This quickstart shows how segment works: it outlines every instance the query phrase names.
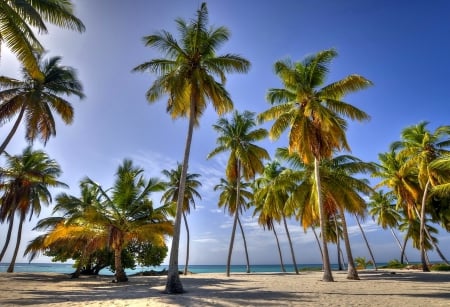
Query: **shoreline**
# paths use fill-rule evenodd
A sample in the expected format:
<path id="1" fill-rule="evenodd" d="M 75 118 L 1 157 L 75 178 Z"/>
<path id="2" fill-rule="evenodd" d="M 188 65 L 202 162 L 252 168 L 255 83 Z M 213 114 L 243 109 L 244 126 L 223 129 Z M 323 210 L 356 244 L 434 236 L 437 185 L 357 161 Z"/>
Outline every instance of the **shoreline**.
<path id="1" fill-rule="evenodd" d="M 322 271 L 304 271 L 297 275 L 293 273 L 235 273 L 228 277 L 221 273 L 198 273 L 179 276 L 186 292 L 179 295 L 171 295 L 163 294 L 167 276 L 129 276 L 129 282 L 113 284 L 111 276 L 83 276 L 78 279 L 71 279 L 64 273 L 0 273 L 0 288 L 2 292 L 0 299 L 0 306 L 34 306 L 38 305 L 53 306 L 222 306 L 322 306 L 329 305 L 352 306 L 448 306 L 450 299 L 450 272 L 424 272 L 413 270 L 380 269 L 359 271 L 360 280 L 355 281 L 346 279 L 346 271 L 333 271 L 334 282 L 322 282 Z"/>

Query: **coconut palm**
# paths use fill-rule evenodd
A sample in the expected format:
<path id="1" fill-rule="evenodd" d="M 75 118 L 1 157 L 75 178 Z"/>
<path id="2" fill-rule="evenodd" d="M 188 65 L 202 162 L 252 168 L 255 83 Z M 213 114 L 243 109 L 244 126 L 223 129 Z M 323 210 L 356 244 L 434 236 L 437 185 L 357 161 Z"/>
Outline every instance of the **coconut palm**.
<path id="1" fill-rule="evenodd" d="M 133 71 L 148 71 L 159 75 L 145 95 L 150 103 L 157 101 L 164 95 L 168 94 L 167 110 L 173 118 L 188 117 L 189 121 L 179 192 L 172 245 L 170 253 L 168 275 L 165 292 L 171 294 L 182 293 L 183 289 L 178 270 L 178 257 L 180 234 L 180 228 L 186 177 L 188 169 L 189 156 L 194 126 L 198 126 L 200 117 L 204 113 L 208 101 L 211 102 L 216 112 L 220 115 L 233 110 L 233 103 L 224 86 L 226 79 L 226 73 L 237 72 L 247 72 L 250 66 L 249 61 L 235 54 L 216 55 L 216 50 L 230 38 L 230 32 L 224 27 L 208 28 L 208 12 L 206 3 L 202 3 L 195 20 L 188 22 L 182 19 L 175 19 L 180 35 L 180 41 L 176 40 L 173 35 L 166 31 L 144 37 L 144 42 L 147 46 L 156 48 L 163 52 L 168 58 L 154 59 L 135 67 Z M 216 81 L 215 77 L 219 77 L 221 81 Z"/>
<path id="2" fill-rule="evenodd" d="M 60 167 L 56 161 L 51 159 L 46 153 L 40 150 L 35 151 L 29 146 L 23 150 L 21 155 L 12 156 L 6 153 L 6 167 L 0 169 L 1 176 L 0 189 L 4 194 L 1 198 L 0 215 L 2 217 L 18 214 L 19 220 L 17 239 L 12 259 L 6 272 L 13 272 L 17 255 L 21 241 L 23 224 L 28 213 L 31 219 L 34 215 L 39 216 L 42 203 L 48 205 L 52 200 L 51 194 L 48 188 L 55 187 L 68 187 L 57 179 L 61 173 Z M 9 217 L 9 222 L 13 224 L 13 219 Z M 9 242 L 5 242 L 6 247 Z"/>
<path id="3" fill-rule="evenodd" d="M 60 1 L 32 0 L 0 0 L 0 45 L 5 44 L 17 57 L 21 62 L 31 77 L 37 80 L 43 79 L 42 72 L 40 71 L 39 64 L 35 56 L 37 53 L 41 53 L 45 50 L 36 37 L 33 28 L 37 29 L 40 34 L 48 32 L 45 22 L 48 22 L 57 26 L 82 32 L 86 29 L 81 21 L 73 13 L 73 6 L 70 0 Z"/>
<path id="4" fill-rule="evenodd" d="M 275 62 L 275 72 L 280 78 L 284 87 L 270 89 L 267 95 L 267 99 L 273 106 L 258 116 L 261 121 L 275 120 L 269 132 L 272 139 L 278 139 L 285 130 L 289 129 L 288 135 L 289 143 L 288 147 L 290 152 L 298 152 L 305 164 L 314 163 L 316 180 L 317 198 L 319 210 L 321 232 L 325 232 L 326 215 L 321 193 L 319 171 L 320 160 L 324 158 L 330 158 L 336 150 L 350 150 L 345 134 L 347 126 L 345 117 L 355 120 L 365 120 L 369 118 L 366 113 L 342 100 L 346 94 L 366 88 L 373 83 L 359 75 L 350 75 L 336 82 L 323 86 L 327 76 L 329 63 L 337 56 L 336 50 L 330 49 L 305 58 L 303 61 L 292 63 L 289 59 Z M 324 270 L 323 281 L 333 281 L 326 239 L 322 235 L 323 262 Z"/>
<path id="5" fill-rule="evenodd" d="M 429 192 L 430 188 L 439 184 L 439 175 L 431 172 L 429 167 L 430 163 L 443 155 L 448 155 L 450 151 L 445 148 L 450 148 L 450 126 L 440 126 L 433 132 L 427 129 L 428 122 L 420 122 L 419 124 L 407 127 L 401 132 L 401 140 L 392 144 L 393 150 L 400 149 L 399 155 L 407 158 L 406 163 L 401 167 L 408 168 L 412 168 L 417 167 L 417 180 L 421 190 L 420 213 L 418 214 L 420 221 L 420 247 L 422 267 L 423 271 L 430 271 L 425 258 L 425 223 L 427 211 L 426 212 L 427 203 L 429 203 Z"/>
<path id="6" fill-rule="evenodd" d="M 282 220 L 285 229 L 289 244 L 293 263 L 296 274 L 299 274 L 291 238 L 286 219 L 294 214 L 294 208 L 286 207 L 286 202 L 289 196 L 288 191 L 288 186 L 279 180 L 284 169 L 277 160 L 266 164 L 262 177 L 258 178 L 255 182 L 256 187 L 255 198 L 255 203 L 262 203 L 262 209 L 266 215 L 280 223 Z"/>
<path id="7" fill-rule="evenodd" d="M 355 219 L 363 237 L 365 243 L 368 249 L 371 260 L 371 262 L 375 270 L 379 269 L 377 267 L 377 266 L 373 253 L 368 241 L 367 237 L 361 224 L 359 218 L 357 214 L 354 214 L 355 218 Z M 364 218 L 365 216 L 363 215 L 360 217 Z"/>
<path id="8" fill-rule="evenodd" d="M 82 86 L 73 68 L 60 65 L 61 57 L 53 57 L 47 60 L 39 59 L 39 67 L 43 75 L 43 79 L 36 79 L 25 69 L 22 70 L 23 74 L 23 80 L 19 80 L 6 77 L 0 77 L 0 87 L 2 90 L 0 93 L 0 122 L 8 121 L 17 115 L 14 125 L 4 141 L 0 146 L 0 154 L 3 153 L 6 147 L 17 130 L 20 123 L 25 119 L 26 131 L 26 140 L 32 144 L 35 139 L 39 137 L 45 144 L 51 136 L 56 136 L 56 127 L 53 111 L 60 115 L 64 123 L 69 124 L 73 121 L 74 113 L 72 105 L 64 96 L 69 96 L 73 95 L 83 98 Z"/>
<path id="9" fill-rule="evenodd" d="M 370 197 L 370 200 L 368 204 L 369 208 L 369 213 L 378 224 L 384 229 L 389 228 L 393 236 L 399 247 L 401 252 L 403 251 L 400 241 L 394 231 L 394 228 L 397 228 L 400 220 L 402 216 L 395 208 L 395 197 L 392 191 L 386 193 L 381 190 L 374 192 Z M 405 254 L 405 259 L 408 264 L 409 262 L 407 256 Z M 403 257 L 401 257 L 401 263 L 403 263 Z"/>
<path id="10" fill-rule="evenodd" d="M 230 153 L 226 168 L 226 175 L 229 181 L 236 183 L 236 208 L 239 208 L 241 178 L 248 180 L 255 177 L 256 173 L 262 173 L 264 169 L 263 159 L 269 159 L 269 154 L 265 149 L 254 144 L 254 142 L 264 139 L 267 135 L 267 130 L 260 128 L 255 130 L 256 123 L 254 118 L 255 114 L 248 111 L 241 113 L 235 111 L 232 116 L 231 120 L 223 117 L 219 119 L 215 125 L 213 125 L 213 129 L 219 133 L 217 141 L 218 146 L 208 155 L 208 159 L 218 154 L 229 151 Z M 230 270 L 231 256 L 234 242 L 234 232 L 239 219 L 238 211 L 236 211 L 233 228 L 232 238 L 230 244 L 227 263 L 227 276 L 230 276 Z"/>
<path id="11" fill-rule="evenodd" d="M 188 173 L 186 176 L 185 191 L 185 195 L 183 203 L 183 208 L 182 215 L 186 230 L 187 242 L 185 267 L 184 268 L 184 274 L 186 275 L 188 272 L 190 234 L 186 214 L 190 214 L 191 206 L 195 209 L 195 198 L 201 200 L 201 196 L 196 189 L 202 186 L 201 182 L 196 179 L 200 177 L 200 174 L 192 174 Z M 178 193 L 182 171 L 182 165 L 178 164 L 176 169 L 168 170 L 163 170 L 162 173 L 167 177 L 169 181 L 165 183 L 165 191 L 160 200 L 165 204 L 169 205 L 172 204 L 176 204 L 178 197 Z"/>
<path id="12" fill-rule="evenodd" d="M 230 215 L 234 217 L 234 221 L 231 236 L 227 265 L 227 276 L 231 275 L 230 274 L 231 256 L 234 243 L 235 234 L 237 225 L 239 225 L 243 239 L 247 265 L 246 273 L 250 273 L 250 266 L 247 246 L 243 229 L 239 216 L 243 211 L 247 209 L 253 197 L 253 193 L 249 190 L 250 184 L 247 182 L 242 182 L 238 184 L 232 181 L 228 181 L 221 177 L 220 183 L 214 187 L 214 191 L 221 191 L 218 203 L 219 208 L 223 207 Z M 236 191 L 239 187 L 239 193 Z"/>

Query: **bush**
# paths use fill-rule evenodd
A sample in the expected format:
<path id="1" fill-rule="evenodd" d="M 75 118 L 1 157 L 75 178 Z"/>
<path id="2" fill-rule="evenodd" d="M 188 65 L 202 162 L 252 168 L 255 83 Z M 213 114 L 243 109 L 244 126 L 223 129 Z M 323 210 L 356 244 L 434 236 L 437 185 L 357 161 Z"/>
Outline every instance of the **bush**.
<path id="1" fill-rule="evenodd" d="M 450 271 L 450 265 L 442 264 L 432 264 L 434 265 L 430 266 L 430 270 L 435 271 Z"/>
<path id="2" fill-rule="evenodd" d="M 401 264 L 399 260 L 395 259 L 391 260 L 390 260 L 385 267 L 388 268 L 399 269 L 404 268 L 408 265 L 404 264 Z"/>

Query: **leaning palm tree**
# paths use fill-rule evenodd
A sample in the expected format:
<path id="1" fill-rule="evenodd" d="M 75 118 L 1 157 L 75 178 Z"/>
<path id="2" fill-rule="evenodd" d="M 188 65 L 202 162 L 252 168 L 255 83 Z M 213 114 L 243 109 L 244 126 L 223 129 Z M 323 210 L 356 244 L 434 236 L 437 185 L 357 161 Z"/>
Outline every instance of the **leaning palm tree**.
<path id="1" fill-rule="evenodd" d="M 44 49 L 33 32 L 33 28 L 37 29 L 40 34 L 48 32 L 45 22 L 49 22 L 57 26 L 82 32 L 86 29 L 81 21 L 73 13 L 73 6 L 70 0 L 61 1 L 35 0 L 26 0 L 22 1 L 18 0 L 0 0 L 0 45 L 5 44 L 18 58 L 32 77 L 38 80 L 43 78 L 42 73 L 39 68 L 39 64 L 35 56 L 36 53 L 42 53 Z"/>
<path id="2" fill-rule="evenodd" d="M 19 214 L 19 223 L 16 244 L 12 258 L 9 266 L 6 272 L 13 272 L 17 255 L 21 241 L 23 224 L 28 213 L 31 219 L 35 214 L 39 216 L 41 209 L 41 203 L 48 204 L 52 201 L 51 193 L 48 188 L 55 187 L 68 187 L 57 179 L 61 173 L 60 167 L 56 161 L 51 159 L 46 153 L 40 150 L 33 151 L 30 146 L 25 148 L 21 155 L 12 156 L 8 154 L 6 156 L 6 167 L 0 169 L 1 176 L 0 189 L 3 193 L 1 199 L 0 216 Z M 9 223 L 13 223 L 12 218 Z M 7 246 L 7 241 L 4 245 Z"/>
<path id="3" fill-rule="evenodd" d="M 72 105 L 64 96 L 69 96 L 73 95 L 83 98 L 82 85 L 77 78 L 76 72 L 73 68 L 60 65 L 61 57 L 53 57 L 47 60 L 39 59 L 39 67 L 43 75 L 43 79 L 36 79 L 25 69 L 22 70 L 23 74 L 23 80 L 19 80 L 2 76 L 0 78 L 0 122 L 8 121 L 17 116 L 13 127 L 0 146 L 0 154 L 3 153 L 6 147 L 16 132 L 23 119 L 25 120 L 26 130 L 26 140 L 32 144 L 35 139 L 39 137 L 45 144 L 51 136 L 56 136 L 56 127 L 53 111 L 60 115 L 64 123 L 69 124 L 73 121 L 74 113 Z"/>
<path id="4" fill-rule="evenodd" d="M 213 127 L 219 134 L 217 141 L 218 146 L 208 155 L 208 159 L 218 154 L 229 151 L 230 153 L 226 168 L 226 175 L 229 181 L 236 183 L 236 199 L 237 201 L 236 208 L 240 208 L 239 199 L 241 179 L 249 180 L 254 177 L 258 173 L 262 173 L 264 169 L 264 165 L 262 160 L 270 158 L 268 153 L 265 149 L 254 144 L 254 142 L 264 139 L 267 135 L 267 131 L 261 128 L 255 129 L 256 123 L 254 119 L 255 114 L 248 111 L 241 113 L 235 111 L 231 119 L 224 118 L 220 118 Z M 238 211 L 236 211 L 233 228 L 232 238 L 230 244 L 227 263 L 227 276 L 230 276 L 230 267 L 233 245 L 234 233 L 238 219 Z"/>
<path id="5" fill-rule="evenodd" d="M 427 129 L 428 122 L 420 122 L 419 124 L 408 127 L 403 130 L 401 134 L 401 141 L 395 142 L 391 145 L 394 150 L 400 149 L 399 155 L 407 158 L 406 162 L 402 167 L 406 168 L 417 167 L 417 178 L 421 191 L 420 213 L 418 215 L 420 222 L 420 247 L 422 267 L 423 271 L 430 271 L 425 258 L 425 223 L 427 211 L 426 208 L 430 202 L 429 195 L 429 190 L 434 186 L 440 184 L 439 179 L 440 175 L 430 171 L 429 164 L 443 155 L 448 155 L 450 151 L 446 148 L 450 148 L 450 126 L 440 126 L 433 132 Z"/>
<path id="6" fill-rule="evenodd" d="M 321 232 L 325 233 L 326 214 L 322 198 L 319 171 L 319 166 L 321 159 L 330 158 L 336 150 L 351 150 L 345 135 L 347 125 L 345 117 L 355 120 L 365 120 L 369 118 L 366 113 L 342 100 L 346 94 L 366 88 L 373 83 L 359 75 L 350 75 L 336 82 L 323 86 L 327 76 L 329 63 L 338 55 L 335 50 L 329 49 L 308 57 L 302 61 L 293 63 L 289 60 L 283 60 L 275 63 L 275 72 L 280 78 L 284 87 L 279 89 L 270 89 L 267 95 L 267 99 L 273 106 L 258 116 L 261 121 L 275 120 L 269 132 L 272 139 L 278 139 L 285 130 L 289 129 L 288 137 L 289 141 L 288 147 L 290 152 L 299 152 L 305 164 L 314 163 Z M 326 239 L 322 235 L 323 262 L 324 272 L 323 281 L 333 281 Z"/>
<path id="7" fill-rule="evenodd" d="M 184 275 L 187 275 L 188 271 L 190 238 L 190 234 L 186 214 L 190 214 L 191 206 L 195 209 L 195 197 L 201 200 L 201 196 L 196 189 L 202 186 L 201 182 L 196 178 L 200 177 L 200 174 L 192 174 L 188 173 L 186 176 L 185 191 L 185 195 L 183 203 L 183 208 L 182 215 L 186 230 L 187 242 L 185 267 L 184 268 Z M 172 204 L 176 204 L 178 197 L 178 193 L 180 184 L 180 180 L 182 172 L 182 165 L 178 164 L 176 169 L 168 170 L 163 170 L 162 173 L 167 177 L 169 181 L 165 183 L 165 191 L 160 200 L 165 204 L 169 205 Z"/>
<path id="8" fill-rule="evenodd" d="M 218 114 L 223 114 L 233 109 L 233 103 L 224 86 L 226 79 L 226 73 L 235 72 L 247 72 L 250 66 L 249 61 L 235 54 L 216 55 L 216 50 L 229 39 L 230 33 L 225 27 L 208 28 L 208 12 L 206 3 L 202 3 L 195 20 L 188 22 L 182 19 L 175 19 L 181 36 L 179 42 L 169 32 L 165 31 L 144 37 L 144 43 L 163 52 L 168 58 L 154 59 L 135 67 L 133 71 L 148 71 L 159 75 L 145 95 L 150 103 L 157 101 L 164 95 L 168 94 L 167 110 L 173 118 L 188 117 L 189 122 L 183 161 L 183 165 L 178 198 L 173 239 L 170 254 L 168 275 L 165 292 L 171 294 L 182 293 L 183 289 L 178 270 L 178 259 L 181 217 L 183 204 L 183 198 L 194 126 L 198 126 L 200 117 L 204 112 L 209 100 Z M 221 81 L 216 81 L 215 77 L 219 77 Z"/>

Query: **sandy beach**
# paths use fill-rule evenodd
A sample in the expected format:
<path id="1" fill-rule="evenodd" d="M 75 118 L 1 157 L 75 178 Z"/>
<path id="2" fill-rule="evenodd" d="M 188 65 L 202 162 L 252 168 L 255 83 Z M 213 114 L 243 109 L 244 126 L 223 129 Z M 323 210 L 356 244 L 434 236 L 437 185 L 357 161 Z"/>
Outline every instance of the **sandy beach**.
<path id="1" fill-rule="evenodd" d="M 321 281 L 322 272 L 303 272 L 299 275 L 291 274 L 252 274 L 238 273 L 227 277 L 223 274 L 194 274 L 181 277 L 186 293 L 178 295 L 163 294 L 166 276 L 131 276 L 129 283 L 113 284 L 110 276 L 89 277 L 85 276 L 78 279 L 70 279 L 67 275 L 54 273 L 0 273 L 0 306 L 171 306 L 340 306 L 450 306 L 450 272 L 437 272 L 425 273 L 418 271 L 400 270 L 359 271 L 360 281 L 347 280 L 345 272 L 333 272 L 335 282 L 329 283 Z"/>

